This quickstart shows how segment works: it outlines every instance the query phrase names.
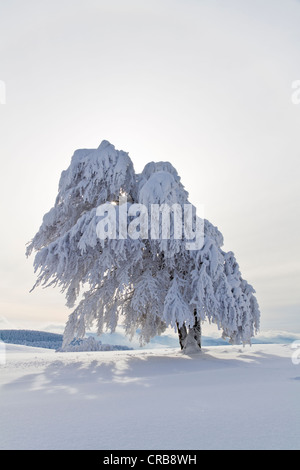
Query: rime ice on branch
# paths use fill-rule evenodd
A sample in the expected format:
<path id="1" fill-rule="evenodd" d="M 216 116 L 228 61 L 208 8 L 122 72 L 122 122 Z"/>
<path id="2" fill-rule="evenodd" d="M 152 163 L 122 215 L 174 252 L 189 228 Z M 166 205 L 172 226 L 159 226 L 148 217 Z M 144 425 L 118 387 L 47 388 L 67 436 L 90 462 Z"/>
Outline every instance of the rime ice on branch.
<path id="1" fill-rule="evenodd" d="M 126 152 L 116 150 L 108 141 L 103 141 L 97 150 L 76 150 L 68 169 L 62 173 L 55 205 L 44 217 L 41 227 L 27 248 L 27 257 L 35 250 L 34 268 L 38 275 L 34 287 L 56 285 L 65 293 L 68 307 L 74 308 L 68 319 L 64 334 L 64 346 L 68 345 L 75 337 L 82 338 L 90 327 L 96 324 L 99 336 L 105 329 L 114 332 L 118 323 L 123 323 L 127 335 L 131 337 L 139 330 L 141 344 L 149 342 L 151 338 L 162 333 L 169 325 L 178 331 L 180 345 L 183 350 L 199 350 L 201 346 L 201 323 L 205 320 L 215 323 L 232 343 L 249 343 L 259 327 L 259 310 L 253 288 L 242 278 L 238 265 L 232 252 L 226 253 L 222 250 L 223 236 L 208 220 L 203 220 L 204 238 L 200 250 L 187 250 L 185 239 L 153 237 L 149 236 L 99 239 L 96 228 L 99 221 L 96 208 L 104 204 L 113 205 L 118 217 L 124 208 L 119 201 L 126 200 L 126 209 L 129 213 L 134 204 L 142 204 L 150 209 L 151 205 L 176 204 L 182 206 L 189 203 L 188 196 L 174 167 L 168 162 L 148 163 L 141 174 L 136 174 L 130 158 Z M 174 230 L 174 222 L 170 227 L 170 235 Z"/>

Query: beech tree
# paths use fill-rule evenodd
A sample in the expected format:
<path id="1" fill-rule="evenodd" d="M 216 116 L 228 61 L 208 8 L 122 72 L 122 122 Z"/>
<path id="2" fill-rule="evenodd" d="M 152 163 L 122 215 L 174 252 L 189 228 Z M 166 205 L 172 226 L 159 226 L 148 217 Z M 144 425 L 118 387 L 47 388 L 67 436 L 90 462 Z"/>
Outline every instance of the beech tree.
<path id="1" fill-rule="evenodd" d="M 222 233 L 207 220 L 198 217 L 196 210 L 188 201 L 188 195 L 175 168 L 168 162 L 148 163 L 141 174 L 136 174 L 131 160 L 127 153 L 117 150 L 108 141 L 103 141 L 98 149 L 75 151 L 68 169 L 62 173 L 55 205 L 44 217 L 40 229 L 26 249 L 27 257 L 35 250 L 34 269 L 38 273 L 36 284 L 32 287 L 58 285 L 65 294 L 68 307 L 73 309 L 65 328 L 63 347 L 67 347 L 74 338 L 83 338 L 87 330 L 96 325 L 99 336 L 105 330 L 114 331 L 120 322 L 124 326 L 126 334 L 131 338 L 139 331 L 141 345 L 149 342 L 151 338 L 164 332 L 166 328 L 171 326 L 178 332 L 180 347 L 184 350 L 199 350 L 201 346 L 201 325 L 205 320 L 217 324 L 224 338 L 235 344 L 248 343 L 258 330 L 260 313 L 254 290 L 242 277 L 236 260 L 232 252 L 227 253 L 222 250 L 223 240 Z"/>

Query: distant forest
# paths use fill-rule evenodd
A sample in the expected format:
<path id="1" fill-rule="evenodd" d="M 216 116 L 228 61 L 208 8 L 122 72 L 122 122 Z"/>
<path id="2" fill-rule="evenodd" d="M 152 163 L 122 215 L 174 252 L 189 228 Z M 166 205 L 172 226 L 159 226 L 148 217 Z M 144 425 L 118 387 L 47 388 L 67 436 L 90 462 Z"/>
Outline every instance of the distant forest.
<path id="1" fill-rule="evenodd" d="M 52 349 L 57 349 L 61 348 L 63 339 L 63 335 L 54 333 L 32 330 L 19 330 L 13 329 L 11 330 L 0 330 L 0 340 L 5 343 L 18 344 L 34 347 L 38 347 Z"/>

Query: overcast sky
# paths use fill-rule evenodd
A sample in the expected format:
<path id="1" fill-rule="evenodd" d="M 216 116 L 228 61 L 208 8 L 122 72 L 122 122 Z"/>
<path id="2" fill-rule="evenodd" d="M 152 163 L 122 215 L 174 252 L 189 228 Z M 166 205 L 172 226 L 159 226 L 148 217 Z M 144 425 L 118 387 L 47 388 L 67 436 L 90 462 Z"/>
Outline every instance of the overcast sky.
<path id="1" fill-rule="evenodd" d="M 170 161 L 176 168 L 193 204 L 204 205 L 205 215 L 224 235 L 225 249 L 235 252 L 243 276 L 256 290 L 261 310 L 261 329 L 277 329 L 300 332 L 300 264 L 299 245 L 300 223 L 300 148 L 299 144 L 300 105 L 292 100 L 292 84 L 300 78 L 300 2 L 293 0 L 120 0 L 0 0 L 0 81 L 6 85 L 5 104 L 0 104 L 1 210 L 0 301 L 0 328 L 5 326 L 38 328 L 50 323 L 65 323 L 70 312 L 61 293 L 52 289 L 29 291 L 35 280 L 32 266 L 33 258 L 25 259 L 25 245 L 38 230 L 43 215 L 54 205 L 60 174 L 67 167 L 76 148 L 96 148 L 104 138 L 129 154 L 138 173 L 148 161 Z"/>

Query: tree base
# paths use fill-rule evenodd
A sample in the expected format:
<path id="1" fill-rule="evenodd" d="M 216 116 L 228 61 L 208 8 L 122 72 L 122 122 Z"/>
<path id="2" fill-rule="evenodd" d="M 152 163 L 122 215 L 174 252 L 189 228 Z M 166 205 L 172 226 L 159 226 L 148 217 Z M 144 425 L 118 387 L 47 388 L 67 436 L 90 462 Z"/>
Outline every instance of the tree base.
<path id="1" fill-rule="evenodd" d="M 185 324 L 178 328 L 179 341 L 181 349 L 184 353 L 189 353 L 189 354 L 201 352 L 201 324 L 199 320 L 195 314 L 195 323 L 193 327 L 188 330 L 187 329 Z"/>
<path id="2" fill-rule="evenodd" d="M 182 349 L 182 352 L 188 354 L 192 354 L 199 353 L 203 350 L 201 348 L 201 344 L 198 337 L 196 340 L 193 329 L 190 329 L 187 335 L 185 344 L 184 345 Z"/>

